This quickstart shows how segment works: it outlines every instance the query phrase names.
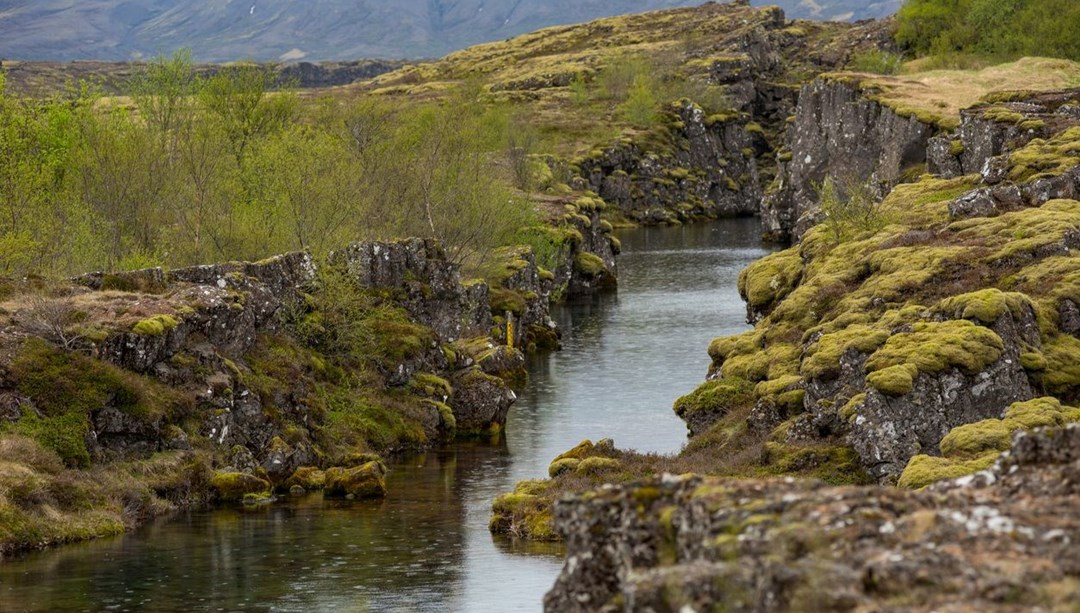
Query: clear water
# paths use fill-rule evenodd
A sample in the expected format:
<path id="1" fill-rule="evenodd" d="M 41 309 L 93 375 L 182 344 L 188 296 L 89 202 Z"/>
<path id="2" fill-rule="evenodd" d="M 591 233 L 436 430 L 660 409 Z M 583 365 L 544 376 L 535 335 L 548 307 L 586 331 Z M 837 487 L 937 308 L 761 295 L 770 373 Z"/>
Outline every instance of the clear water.
<path id="1" fill-rule="evenodd" d="M 0 611 L 538 611 L 561 565 L 560 546 L 517 543 L 491 537 L 487 528 L 491 500 L 522 479 L 544 477 L 550 459 L 583 439 L 613 438 L 619 447 L 673 453 L 685 442 L 685 426 L 671 411 L 672 401 L 702 382 L 708 363 L 706 348 L 712 337 L 744 330 L 744 307 L 735 290 L 737 275 L 749 262 L 765 255 L 756 219 L 740 219 L 683 227 L 638 229 L 621 233 L 620 292 L 557 310 L 555 317 L 564 331 L 563 351 L 530 360 L 531 383 L 510 413 L 506 437 L 500 443 L 463 443 L 395 462 L 388 480 L 389 497 L 379 502 L 332 502 L 315 495 L 251 511 L 231 509 L 186 514 L 154 523 L 125 536 L 36 553 L 0 565 Z"/>

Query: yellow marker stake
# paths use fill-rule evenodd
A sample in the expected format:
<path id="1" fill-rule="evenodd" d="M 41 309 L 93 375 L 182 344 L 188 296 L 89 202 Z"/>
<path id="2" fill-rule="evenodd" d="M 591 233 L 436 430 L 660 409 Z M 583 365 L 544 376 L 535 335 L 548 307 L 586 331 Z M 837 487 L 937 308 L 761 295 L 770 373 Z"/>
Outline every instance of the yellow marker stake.
<path id="1" fill-rule="evenodd" d="M 514 334 L 513 315 L 510 311 L 506 311 L 506 318 L 507 326 L 506 330 L 507 346 L 512 347 L 514 346 Z"/>

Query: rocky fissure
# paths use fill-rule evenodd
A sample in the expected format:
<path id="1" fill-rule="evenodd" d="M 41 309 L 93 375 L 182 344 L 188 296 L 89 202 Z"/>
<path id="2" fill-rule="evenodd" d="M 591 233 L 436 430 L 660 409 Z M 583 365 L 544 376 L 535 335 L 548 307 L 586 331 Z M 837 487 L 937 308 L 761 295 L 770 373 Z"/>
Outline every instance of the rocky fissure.
<path id="1" fill-rule="evenodd" d="M 784 148 L 778 158 L 778 174 L 761 205 L 761 213 L 766 234 L 777 241 L 797 240 L 816 220 L 818 193 L 827 177 L 843 182 L 871 183 L 880 195 L 904 178 L 904 173 L 926 162 L 928 142 L 937 130 L 913 116 L 900 116 L 892 109 L 863 95 L 856 84 L 842 79 L 820 78 L 802 88 L 793 123 L 786 132 Z"/>

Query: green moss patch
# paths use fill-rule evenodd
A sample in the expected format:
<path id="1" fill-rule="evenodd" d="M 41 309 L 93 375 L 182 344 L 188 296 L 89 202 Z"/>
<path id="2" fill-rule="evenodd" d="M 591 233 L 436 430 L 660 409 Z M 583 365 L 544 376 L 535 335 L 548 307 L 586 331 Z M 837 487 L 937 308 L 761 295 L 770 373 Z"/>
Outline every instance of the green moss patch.
<path id="1" fill-rule="evenodd" d="M 290 489 L 294 487 L 299 487 L 307 491 L 314 491 L 321 490 L 325 484 L 325 473 L 316 467 L 307 466 L 298 468 L 283 484 L 284 489 Z"/>
<path id="2" fill-rule="evenodd" d="M 190 399 L 181 392 L 102 361 L 59 349 L 39 339 L 29 339 L 22 345 L 11 366 L 11 376 L 19 392 L 30 398 L 40 413 L 25 411 L 20 421 L 0 426 L 0 432 L 9 431 L 27 435 L 59 453 L 67 464 L 86 467 L 90 460 L 85 440 L 89 430 L 91 413 L 107 408 L 150 421 L 166 416 L 180 417 L 190 410 Z"/>
<path id="3" fill-rule="evenodd" d="M 490 532 L 537 541 L 553 541 L 559 538 L 555 531 L 550 499 L 544 495 L 549 485 L 542 482 L 524 481 L 517 484 L 514 492 L 497 496 L 492 505 L 492 515 L 489 522 Z"/>
<path id="4" fill-rule="evenodd" d="M 887 396 L 902 396 L 912 392 L 914 380 L 918 373 L 916 365 L 905 363 L 888 367 L 877 371 L 871 372 L 867 375 L 867 381 L 871 386 Z"/>
<path id="5" fill-rule="evenodd" d="M 1056 334 L 1049 339 L 1045 340 L 1041 349 L 1041 354 L 1045 361 L 1045 368 L 1035 376 L 1036 381 L 1049 393 L 1065 396 L 1074 396 L 1080 386 L 1080 341 L 1071 335 L 1061 334 Z"/>
<path id="6" fill-rule="evenodd" d="M 1000 358 L 1004 350 L 1003 342 L 997 334 L 986 328 L 965 320 L 954 321 L 919 323 L 914 325 L 911 332 L 904 332 L 891 336 L 886 343 L 869 357 L 866 363 L 867 370 L 871 372 L 902 364 L 911 364 L 921 372 L 935 374 L 957 367 L 968 375 L 980 372 Z"/>
<path id="7" fill-rule="evenodd" d="M 889 332 L 865 325 L 857 324 L 848 327 L 838 332 L 823 335 L 814 343 L 809 346 L 801 367 L 802 376 L 813 379 L 835 379 L 840 373 L 840 359 L 846 352 L 853 351 L 866 354 L 873 352 L 886 342 L 889 337 Z"/>
<path id="8" fill-rule="evenodd" d="M 771 442 L 765 444 L 761 460 L 762 468 L 749 476 L 755 476 L 796 475 L 801 477 L 819 479 L 833 485 L 853 485 L 869 483 L 871 479 L 860 466 L 857 454 L 849 447 L 833 445 L 795 445 Z"/>
<path id="9" fill-rule="evenodd" d="M 582 441 L 573 448 L 562 453 L 554 458 L 553 462 L 566 459 L 571 459 L 582 460 L 589 456 L 594 448 L 594 443 L 590 440 L 587 439 Z"/>
<path id="10" fill-rule="evenodd" d="M 759 347 L 740 345 L 745 338 L 733 337 L 737 339 L 730 347 L 723 347 L 723 340 L 718 344 L 715 340 L 709 351 L 715 356 L 727 356 L 719 359 L 714 356 L 714 364 L 722 360 L 720 370 L 725 378 L 742 379 L 755 383 L 797 374 L 801 349 L 793 343 L 775 343 L 763 348 Z"/>
<path id="11" fill-rule="evenodd" d="M 956 478 L 975 473 L 988 468 L 996 461 L 999 453 L 993 452 L 977 458 L 959 461 L 940 457 L 924 455 L 918 455 L 912 458 L 901 475 L 898 482 L 899 487 L 911 489 L 919 489 L 937 481 Z"/>
<path id="12" fill-rule="evenodd" d="M 724 377 L 704 383 L 691 393 L 681 397 L 675 401 L 673 409 L 678 416 L 685 419 L 697 414 L 706 413 L 722 416 L 730 411 L 734 407 L 744 406 L 754 403 L 754 385 L 747 380 L 735 377 L 730 378 Z"/>
<path id="13" fill-rule="evenodd" d="M 740 275 L 738 281 L 739 292 L 752 307 L 764 311 L 787 296 L 797 285 L 800 279 L 802 270 L 802 259 L 798 249 L 793 248 L 769 255 L 751 264 Z"/>
<path id="14" fill-rule="evenodd" d="M 1009 154 L 1008 175 L 1009 179 L 1018 182 L 1026 181 L 1039 176 L 1057 176 L 1080 163 L 1080 127 L 1072 127 L 1047 140 L 1035 139 L 1026 146 Z"/>
<path id="15" fill-rule="evenodd" d="M 269 494 L 271 487 L 269 482 L 253 475 L 236 472 L 220 472 L 214 474 L 209 485 L 215 490 L 220 500 L 228 502 L 242 502 L 248 494 L 258 495 Z"/>
<path id="16" fill-rule="evenodd" d="M 1034 258 L 1042 249 L 1063 243 L 1067 236 L 1075 232 L 1080 225 L 1080 202 L 1072 200 L 1052 200 L 1039 207 L 1008 213 L 992 218 L 975 218 L 956 221 L 949 225 L 948 229 L 956 234 L 957 238 L 974 243 L 980 243 L 995 249 L 984 260 L 990 264 L 998 264 L 1021 258 Z"/>
<path id="17" fill-rule="evenodd" d="M 498 315 L 503 315 L 506 311 L 518 316 L 523 314 L 527 305 L 527 301 L 522 293 L 516 290 L 497 287 L 494 287 L 489 290 L 489 297 L 491 312 Z"/>
<path id="18" fill-rule="evenodd" d="M 972 319 L 985 324 L 992 324 L 1006 313 L 1010 313 L 1014 320 L 1020 320 L 1025 312 L 1034 312 L 1034 307 L 1030 298 L 1023 294 L 1015 292 L 1004 292 L 995 288 L 991 288 L 947 298 L 939 303 L 937 310 L 949 316 L 960 319 Z"/>
<path id="19" fill-rule="evenodd" d="M 1002 452 L 1008 450 L 1015 431 L 1043 427 L 1059 427 L 1069 423 L 1080 421 L 1080 408 L 1065 406 L 1056 398 L 1044 397 L 1010 405 L 1002 419 L 989 419 L 956 427 L 943 438 L 940 444 L 941 458 L 922 455 L 916 456 L 910 460 L 899 481 L 900 487 L 919 488 L 938 480 L 955 478 L 983 470 L 992 465 Z"/>
<path id="20" fill-rule="evenodd" d="M 583 475 L 599 475 L 617 470 L 621 467 L 621 463 L 616 459 L 604 457 L 589 457 L 580 461 L 575 469 L 575 473 Z"/>
<path id="21" fill-rule="evenodd" d="M 179 321 L 174 317 L 170 315 L 157 315 L 140 321 L 133 326 L 132 331 L 137 334 L 145 336 L 161 336 L 170 331 L 179 325 Z"/>
<path id="22" fill-rule="evenodd" d="M 598 256 L 589 252 L 581 251 L 575 256 L 574 263 L 575 270 L 580 273 L 589 276 L 594 277 L 606 271 L 606 267 L 603 260 Z"/>

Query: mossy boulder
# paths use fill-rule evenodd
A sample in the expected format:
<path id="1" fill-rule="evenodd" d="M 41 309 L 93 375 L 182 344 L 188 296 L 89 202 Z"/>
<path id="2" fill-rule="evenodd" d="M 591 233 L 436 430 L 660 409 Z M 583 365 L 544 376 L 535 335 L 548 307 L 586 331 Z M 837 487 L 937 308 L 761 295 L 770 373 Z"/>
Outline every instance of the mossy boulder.
<path id="1" fill-rule="evenodd" d="M 595 277 L 605 272 L 607 269 L 602 258 L 590 252 L 582 251 L 575 256 L 574 263 L 574 270 L 579 273 L 588 277 Z"/>
<path id="2" fill-rule="evenodd" d="M 969 457 L 983 455 L 989 451 L 1000 452 L 1008 448 L 1011 441 L 1013 430 L 1005 421 L 997 419 L 989 419 L 974 423 L 962 425 L 950 431 L 942 440 L 940 444 L 941 453 L 946 457 Z"/>
<path id="3" fill-rule="evenodd" d="M 704 432 L 712 424 L 733 410 L 752 405 L 754 401 L 754 384 L 744 379 L 736 377 L 722 377 L 705 383 L 689 394 L 683 396 L 676 400 L 673 407 L 674 412 L 687 423 L 691 436 Z"/>
<path id="4" fill-rule="evenodd" d="M 835 332 L 824 334 L 808 347 L 800 368 L 801 374 L 810 379 L 833 379 L 839 376 L 841 359 L 844 354 L 851 352 L 869 354 L 880 347 L 890 338 L 888 331 L 872 326 L 861 324 L 855 324 Z"/>
<path id="5" fill-rule="evenodd" d="M 492 504 L 492 515 L 489 521 L 489 530 L 493 533 L 536 541 L 554 541 L 560 539 L 554 527 L 554 520 L 549 497 L 545 496 L 551 482 L 537 481 L 523 481 L 518 483 L 513 492 L 499 495 Z"/>
<path id="6" fill-rule="evenodd" d="M 1012 404 L 1001 419 L 988 419 L 954 428 L 940 442 L 941 458 L 922 455 L 913 457 L 903 471 L 899 483 L 901 487 L 920 488 L 935 481 L 963 476 L 986 469 L 1005 451 L 1009 449 L 1016 431 L 1042 427 L 1060 427 L 1070 423 L 1080 421 L 1080 408 L 1065 406 L 1056 398 L 1045 397 Z"/>
<path id="7" fill-rule="evenodd" d="M 882 393 L 888 396 L 902 396 L 912 392 L 914 380 L 918 373 L 917 366 L 906 363 L 892 366 L 867 374 L 867 383 Z"/>
<path id="8" fill-rule="evenodd" d="M 914 325 L 911 332 L 904 332 L 890 336 L 882 347 L 869 357 L 866 364 L 867 370 L 872 372 L 901 364 L 912 364 L 921 372 L 932 374 L 939 373 L 951 368 L 957 368 L 968 374 L 977 374 L 1002 357 L 1005 348 L 1002 339 L 991 330 L 966 320 L 920 323 Z"/>
<path id="9" fill-rule="evenodd" d="M 965 476 L 989 468 L 1000 454 L 996 451 L 973 459 L 959 461 L 947 458 L 924 455 L 920 455 L 913 457 L 901 475 L 898 482 L 899 487 L 911 489 L 919 489 L 937 481 Z"/>
<path id="10" fill-rule="evenodd" d="M 180 323 L 176 318 L 170 315 L 163 314 L 154 316 L 140 321 L 133 326 L 132 331 L 137 334 L 145 336 L 161 336 L 177 327 Z"/>
<path id="11" fill-rule="evenodd" d="M 585 439 L 580 442 L 574 447 L 560 454 L 553 459 L 552 463 L 566 459 L 571 459 L 582 460 L 589 456 L 590 452 L 592 452 L 595 446 L 591 440 Z"/>
<path id="12" fill-rule="evenodd" d="M 321 490 L 324 486 L 326 482 L 326 477 L 324 472 L 316 467 L 308 466 L 304 466 L 295 470 L 293 474 L 283 483 L 283 488 L 290 491 L 294 488 L 299 487 L 306 491 L 314 491 Z"/>
<path id="13" fill-rule="evenodd" d="M 551 478 L 554 478 L 562 474 L 573 472 L 575 471 L 581 462 L 581 460 L 574 458 L 564 458 L 560 459 L 556 459 L 549 464 L 548 473 Z"/>
<path id="14" fill-rule="evenodd" d="M 344 497 L 358 499 L 372 499 L 385 497 L 387 490 L 384 477 L 386 472 L 385 466 L 381 462 L 373 461 L 353 468 L 336 467 L 328 469 L 325 473 L 324 495 L 330 497 Z"/>
<path id="15" fill-rule="evenodd" d="M 1026 313 L 1034 313 L 1034 308 L 1031 299 L 1022 293 L 1014 292 L 1004 292 L 994 287 L 974 292 L 951 297 L 940 302 L 936 310 L 959 319 L 972 319 L 987 325 L 995 323 L 1003 314 L 1010 313 L 1015 320 L 1020 320 Z"/>
<path id="16" fill-rule="evenodd" d="M 270 482 L 251 474 L 236 472 L 218 472 L 211 478 L 210 486 L 216 493 L 219 500 L 230 502 L 243 502 L 245 498 L 250 495 L 262 496 L 269 495 L 271 488 Z"/>
<path id="17" fill-rule="evenodd" d="M 738 280 L 738 287 L 740 294 L 747 303 L 748 314 L 751 321 L 756 321 L 770 312 L 773 306 L 784 298 L 797 286 L 802 274 L 803 263 L 799 250 L 794 248 L 769 255 L 753 263 L 740 273 Z"/>
<path id="18" fill-rule="evenodd" d="M 623 465 L 617 460 L 612 458 L 600 457 L 588 457 L 581 461 L 575 469 L 575 473 L 582 475 L 596 476 L 597 475 L 618 470 Z"/>

